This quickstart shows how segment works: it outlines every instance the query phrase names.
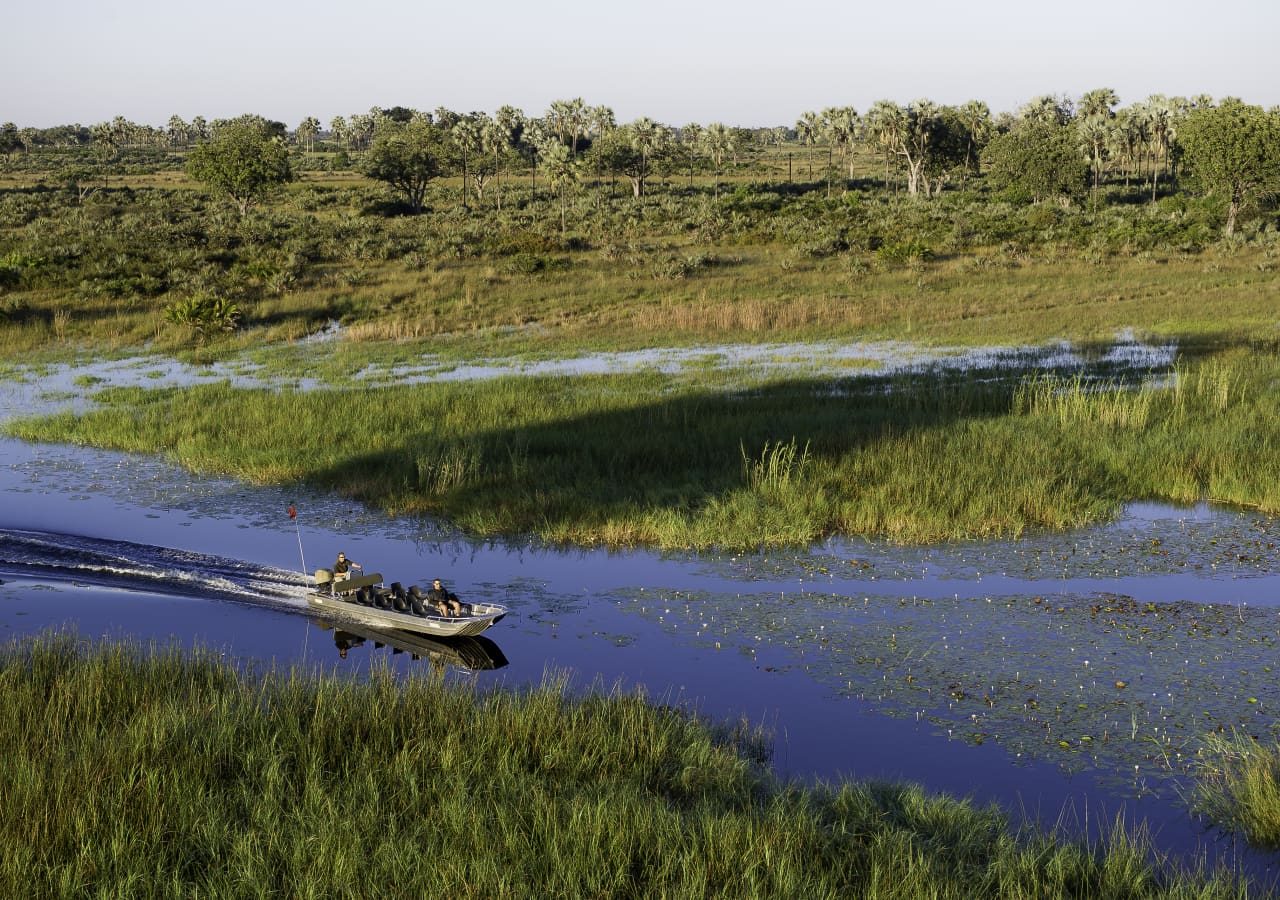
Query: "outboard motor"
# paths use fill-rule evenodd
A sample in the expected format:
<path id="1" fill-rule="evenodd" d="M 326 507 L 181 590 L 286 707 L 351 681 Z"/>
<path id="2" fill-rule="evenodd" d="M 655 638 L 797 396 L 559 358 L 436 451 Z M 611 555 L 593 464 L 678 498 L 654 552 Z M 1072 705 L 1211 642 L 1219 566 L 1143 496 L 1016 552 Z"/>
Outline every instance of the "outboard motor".
<path id="1" fill-rule="evenodd" d="M 319 592 L 327 590 L 331 595 L 333 592 L 333 574 L 330 569 L 320 568 L 315 570 L 314 577 L 317 591 Z"/>

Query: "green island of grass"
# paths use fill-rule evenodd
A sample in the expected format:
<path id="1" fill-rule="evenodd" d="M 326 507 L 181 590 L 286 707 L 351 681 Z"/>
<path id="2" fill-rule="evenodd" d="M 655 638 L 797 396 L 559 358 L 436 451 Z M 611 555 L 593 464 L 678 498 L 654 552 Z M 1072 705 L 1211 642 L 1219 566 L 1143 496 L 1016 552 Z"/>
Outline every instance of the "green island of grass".
<path id="1" fill-rule="evenodd" d="M 87 645 L 68 634 L 48 634 L 0 647 L 0 696 L 11 720 L 0 733 L 1 839 L 0 892 L 5 896 L 366 896 L 371 892 L 411 896 L 520 897 L 534 886 L 545 896 L 962 898 L 1095 897 L 1223 898 L 1248 896 L 1247 885 L 1151 862 L 1148 840 L 1118 827 L 1104 845 L 1090 846 L 1027 829 L 1015 835 L 1001 812 L 903 786 L 860 784 L 809 787 L 776 782 L 761 765 L 762 736 L 749 728 L 711 725 L 629 694 L 573 696 L 556 677 L 535 690 L 482 693 L 431 675 L 402 681 L 383 671 L 361 682 L 299 671 L 247 673 L 213 654 L 122 644 Z"/>
<path id="2" fill-rule="evenodd" d="M 1149 498 L 1189 504 L 1206 498 L 1271 511 L 1280 510 L 1280 360 L 1272 351 L 1246 348 L 1213 354 L 1134 383 L 1044 375 L 944 372 L 844 381 L 816 377 L 709 388 L 703 379 L 647 373 L 608 376 L 520 378 L 315 391 L 239 389 L 222 384 L 160 389 L 122 388 L 100 391 L 96 411 L 6 423 L 7 432 L 27 440 L 72 442 L 136 452 L 161 453 L 191 469 L 265 483 L 309 483 L 396 513 L 445 517 L 472 535 L 534 535 L 551 542 L 693 548 L 803 545 L 833 534 L 881 537 L 907 542 L 1017 534 L 1026 529 L 1074 527 L 1106 519 L 1127 501 Z"/>

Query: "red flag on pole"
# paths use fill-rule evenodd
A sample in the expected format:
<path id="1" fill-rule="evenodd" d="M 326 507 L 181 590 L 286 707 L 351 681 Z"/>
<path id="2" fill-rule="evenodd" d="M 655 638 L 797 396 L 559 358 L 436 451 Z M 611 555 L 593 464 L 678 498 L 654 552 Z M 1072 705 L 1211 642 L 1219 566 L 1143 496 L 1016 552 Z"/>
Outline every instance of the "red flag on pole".
<path id="1" fill-rule="evenodd" d="M 296 520 L 297 512 L 296 507 L 292 504 L 290 504 L 287 510 L 288 515 L 291 520 Z"/>

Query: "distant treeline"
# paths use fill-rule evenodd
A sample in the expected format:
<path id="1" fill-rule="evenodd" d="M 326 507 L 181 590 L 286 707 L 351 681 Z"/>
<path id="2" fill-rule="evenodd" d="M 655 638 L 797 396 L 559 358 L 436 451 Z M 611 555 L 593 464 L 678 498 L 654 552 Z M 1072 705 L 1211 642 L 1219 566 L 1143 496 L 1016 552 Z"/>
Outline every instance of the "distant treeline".
<path id="1" fill-rule="evenodd" d="M 949 107 L 924 99 L 903 105 L 882 99 L 862 113 L 849 105 L 802 113 L 792 126 L 741 128 L 718 122 L 672 126 L 644 117 L 620 126 L 611 107 L 587 105 L 581 98 L 553 102 L 540 117 L 510 106 L 501 106 L 494 114 L 396 106 L 332 118 L 326 125 L 310 115 L 295 126 L 254 116 L 210 120 L 197 116 L 189 122 L 174 114 L 163 127 L 135 123 L 120 117 L 88 127 L 77 124 L 42 129 L 0 125 L 0 152 L 11 158 L 44 150 L 93 147 L 104 162 L 126 150 L 188 148 L 210 140 L 230 126 L 252 120 L 262 135 L 303 152 L 326 151 L 325 165 L 334 168 L 360 167 L 351 155 L 373 150 L 380 132 L 421 126 L 435 163 L 431 176 L 460 173 L 474 197 L 482 200 L 487 185 L 519 165 L 555 170 L 570 162 L 585 171 L 628 177 L 638 197 L 652 174 L 682 170 L 719 174 L 772 148 L 800 154 L 802 174 L 829 180 L 855 176 L 855 157 L 869 152 L 882 161 L 885 184 L 901 185 L 912 196 L 933 196 L 981 171 L 983 161 L 997 183 L 1028 199 L 1077 198 L 1109 177 L 1149 183 L 1154 200 L 1162 180 L 1173 181 L 1190 146 L 1185 131 L 1201 112 L 1229 109 L 1237 120 L 1258 120 L 1271 138 L 1278 113 L 1232 99 L 1155 95 L 1121 108 L 1116 91 L 1099 87 L 1077 99 L 1048 95 L 1034 98 L 1015 112 L 994 114 L 982 100 Z M 1264 141 L 1262 153 L 1273 170 L 1280 150 Z M 1253 180 L 1273 188 L 1276 172 L 1270 171 Z M 559 180 L 573 179 L 576 173 L 566 170 Z"/>

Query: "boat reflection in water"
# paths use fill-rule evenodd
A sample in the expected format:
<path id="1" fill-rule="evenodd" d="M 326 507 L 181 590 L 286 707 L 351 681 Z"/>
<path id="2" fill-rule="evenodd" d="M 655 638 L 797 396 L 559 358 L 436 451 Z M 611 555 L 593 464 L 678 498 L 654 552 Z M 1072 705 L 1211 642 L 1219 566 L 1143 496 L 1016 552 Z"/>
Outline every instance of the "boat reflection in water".
<path id="1" fill-rule="evenodd" d="M 439 638 L 402 630 L 344 623 L 340 627 L 328 622 L 315 622 L 316 627 L 333 632 L 334 643 L 341 658 L 346 659 L 350 650 L 360 647 L 367 647 L 373 650 L 389 649 L 392 655 L 406 653 L 413 659 L 427 661 L 435 668 L 454 668 L 466 671 L 479 671 L 499 669 L 508 665 L 508 660 L 495 642 L 484 636 Z"/>

